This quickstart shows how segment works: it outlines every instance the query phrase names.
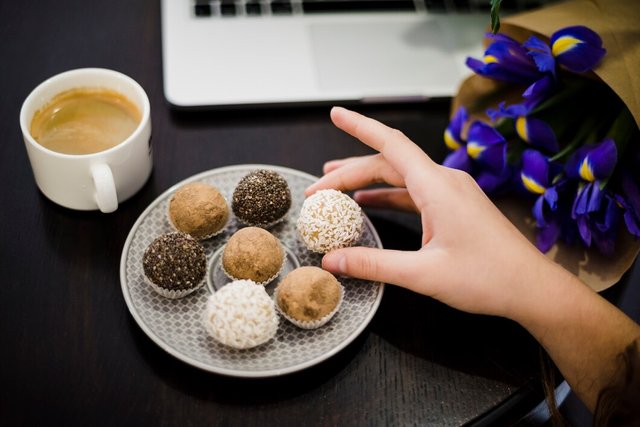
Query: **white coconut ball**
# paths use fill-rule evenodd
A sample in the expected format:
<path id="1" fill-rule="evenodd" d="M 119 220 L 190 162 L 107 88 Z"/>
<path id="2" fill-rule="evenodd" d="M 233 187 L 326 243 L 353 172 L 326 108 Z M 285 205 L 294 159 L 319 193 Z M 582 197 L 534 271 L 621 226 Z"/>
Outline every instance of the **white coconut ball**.
<path id="1" fill-rule="evenodd" d="M 307 248 L 313 252 L 326 253 L 332 250 L 353 245 L 360 238 L 363 228 L 363 216 L 362 211 L 358 204 L 346 194 L 334 189 L 319 190 L 304 201 L 297 222 L 297 229 L 301 239 Z"/>
<path id="2" fill-rule="evenodd" d="M 267 294 L 265 287 L 249 280 L 236 280 L 226 285 L 209 297 L 204 316 L 204 326 L 210 336 L 225 345 L 239 349 L 246 349 L 258 346 L 268 341 L 275 336 L 278 326 L 278 318 L 273 300 Z"/>

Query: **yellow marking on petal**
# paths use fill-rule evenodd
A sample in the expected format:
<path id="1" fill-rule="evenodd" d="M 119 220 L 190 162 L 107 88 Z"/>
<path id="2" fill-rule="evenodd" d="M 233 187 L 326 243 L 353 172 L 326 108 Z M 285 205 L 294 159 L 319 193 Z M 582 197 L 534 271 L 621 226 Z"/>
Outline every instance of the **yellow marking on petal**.
<path id="1" fill-rule="evenodd" d="M 460 145 L 453 136 L 450 130 L 446 128 L 444 135 L 444 141 L 447 147 L 451 150 L 456 150 L 461 147 L 460 146 Z"/>
<path id="2" fill-rule="evenodd" d="M 474 159 L 477 159 L 480 155 L 486 148 L 485 146 L 482 146 L 474 142 L 469 142 L 467 145 L 467 152 L 470 157 Z"/>
<path id="3" fill-rule="evenodd" d="M 583 43 L 583 41 L 572 36 L 564 36 L 559 38 L 553 43 L 552 48 L 552 56 L 556 57 L 570 50 L 580 43 Z"/>
<path id="4" fill-rule="evenodd" d="M 586 156 L 580 167 L 579 173 L 582 178 L 587 181 L 591 182 L 595 181 L 595 177 L 591 168 L 588 162 L 588 158 Z"/>
<path id="5" fill-rule="evenodd" d="M 544 193 L 546 189 L 541 185 L 534 180 L 527 176 L 523 173 L 521 173 L 521 179 L 526 189 L 531 192 L 537 194 L 542 194 Z"/>
<path id="6" fill-rule="evenodd" d="M 524 141 L 529 142 L 529 137 L 526 124 L 526 117 L 524 116 L 519 116 L 516 120 L 516 130 L 518 134 Z"/>
<path id="7" fill-rule="evenodd" d="M 499 62 L 498 58 L 492 55 L 485 55 L 483 58 L 483 60 L 485 64 L 492 63 L 497 63 Z"/>

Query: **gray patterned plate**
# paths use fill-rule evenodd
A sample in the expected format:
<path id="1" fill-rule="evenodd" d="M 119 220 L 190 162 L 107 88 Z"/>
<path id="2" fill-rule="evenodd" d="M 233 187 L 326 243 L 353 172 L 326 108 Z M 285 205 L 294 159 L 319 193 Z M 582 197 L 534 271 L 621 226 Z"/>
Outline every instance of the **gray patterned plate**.
<path id="1" fill-rule="evenodd" d="M 167 299 L 154 292 L 143 280 L 142 257 L 147 246 L 160 234 L 172 231 L 166 216 L 167 204 L 173 192 L 186 182 L 201 181 L 216 186 L 229 201 L 239 180 L 254 169 L 271 169 L 281 174 L 287 181 L 292 193 L 292 207 L 284 221 L 269 229 L 286 246 L 287 262 L 280 276 L 267 286 L 269 294 L 284 274 L 299 265 L 321 265 L 321 255 L 308 251 L 297 237 L 295 223 L 304 199 L 304 189 L 318 178 L 289 168 L 267 165 L 239 165 L 210 170 L 191 177 L 177 184 L 160 195 L 140 216 L 130 231 L 122 252 L 120 274 L 123 294 L 130 313 L 144 332 L 163 349 L 180 360 L 207 371 L 238 377 L 268 377 L 294 372 L 314 365 L 334 355 L 356 338 L 368 324 L 376 312 L 382 297 L 384 285 L 350 278 L 339 278 L 346 289 L 341 309 L 327 325 L 315 330 L 300 330 L 281 317 L 277 335 L 266 344 L 249 350 L 235 350 L 218 343 L 206 333 L 201 323 L 208 296 L 227 282 L 226 276 L 220 273 L 218 251 L 239 226 L 233 215 L 224 232 L 203 242 L 208 260 L 207 285 L 188 296 L 177 300 Z M 369 220 L 365 217 L 365 228 L 358 246 L 382 247 L 379 237 Z"/>

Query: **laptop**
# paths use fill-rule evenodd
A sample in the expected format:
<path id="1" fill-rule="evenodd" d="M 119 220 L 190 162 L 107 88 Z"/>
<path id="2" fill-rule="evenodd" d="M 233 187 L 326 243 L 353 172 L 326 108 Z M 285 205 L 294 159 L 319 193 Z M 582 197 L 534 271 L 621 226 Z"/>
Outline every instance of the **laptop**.
<path id="1" fill-rule="evenodd" d="M 451 97 L 464 77 L 470 74 L 464 63 L 467 56 L 482 56 L 482 38 L 489 24 L 488 0 L 161 0 L 161 17 L 164 93 L 168 103 L 178 108 L 286 105 L 351 102 L 374 103 L 420 101 L 432 98 Z"/>

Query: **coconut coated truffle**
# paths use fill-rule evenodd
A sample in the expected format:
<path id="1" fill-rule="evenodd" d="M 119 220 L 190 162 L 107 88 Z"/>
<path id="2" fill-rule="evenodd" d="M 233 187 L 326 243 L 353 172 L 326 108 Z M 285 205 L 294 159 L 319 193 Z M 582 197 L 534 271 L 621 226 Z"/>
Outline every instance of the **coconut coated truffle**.
<path id="1" fill-rule="evenodd" d="M 233 279 L 248 279 L 260 284 L 266 284 L 275 278 L 283 266 L 285 253 L 280 241 L 271 233 L 259 227 L 246 227 L 233 234 L 224 247 L 222 259 L 222 270 Z"/>
<path id="2" fill-rule="evenodd" d="M 246 349 L 258 346 L 268 341 L 275 336 L 278 326 L 278 320 L 273 301 L 268 295 L 264 287 L 248 280 L 237 280 L 226 285 L 208 298 L 204 318 L 204 326 L 209 335 L 223 344 L 238 349 Z"/>
<path id="3" fill-rule="evenodd" d="M 171 298 L 179 298 L 187 295 L 203 285 L 206 272 L 206 257 L 204 249 L 195 239 L 188 234 L 180 232 L 175 232 L 160 235 L 148 246 L 143 255 L 143 269 L 146 281 L 161 295 Z"/>
<path id="4" fill-rule="evenodd" d="M 343 290 L 337 279 L 330 273 L 318 267 L 312 266 L 304 266 L 291 271 L 278 286 L 276 292 L 276 303 L 278 308 L 288 320 L 301 327 L 310 329 L 320 327 L 330 320 L 337 311 L 342 300 Z"/>
<path id="5" fill-rule="evenodd" d="M 256 170 L 243 177 L 235 188 L 232 198 L 232 209 L 237 218 L 243 223 L 251 226 L 268 227 L 282 220 L 287 213 L 291 206 L 291 194 L 286 180 L 276 172 L 268 170 Z"/>
<path id="6" fill-rule="evenodd" d="M 216 187 L 202 182 L 193 182 L 180 187 L 173 195 L 169 201 L 168 212 L 169 221 L 177 231 L 185 232 L 199 240 L 206 239 L 220 232 L 226 226 L 229 216 L 229 207 L 224 197 Z"/>
<path id="7" fill-rule="evenodd" d="M 328 189 L 319 191 L 304 200 L 297 223 L 297 229 L 301 239 L 308 249 L 314 252 L 323 253 L 336 249 L 353 245 L 360 238 L 363 228 L 363 217 L 361 209 L 357 203 L 347 195 L 337 190 Z"/>

